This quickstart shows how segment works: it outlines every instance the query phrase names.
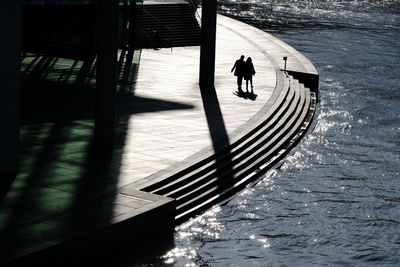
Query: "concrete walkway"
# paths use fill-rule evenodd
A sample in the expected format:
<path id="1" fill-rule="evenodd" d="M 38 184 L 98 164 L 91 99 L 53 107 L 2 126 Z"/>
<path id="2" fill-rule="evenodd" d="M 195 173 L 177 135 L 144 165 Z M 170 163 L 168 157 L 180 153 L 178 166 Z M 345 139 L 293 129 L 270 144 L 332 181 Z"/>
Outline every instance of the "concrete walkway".
<path id="1" fill-rule="evenodd" d="M 190 47 L 142 51 L 140 65 L 132 90 L 128 90 L 119 96 L 118 137 L 116 148 L 110 155 L 99 155 L 89 150 L 93 135 L 93 122 L 91 118 L 82 118 L 59 122 L 40 120 L 22 127 L 21 141 L 24 145 L 21 152 L 21 171 L 5 193 L 1 204 L 0 223 L 0 262 L 11 257 L 18 257 L 71 240 L 76 234 L 111 226 L 130 219 L 140 218 L 142 226 L 134 231 L 150 232 L 159 219 L 173 220 L 173 200 L 139 191 L 142 184 L 150 182 L 146 178 L 160 172 L 171 172 L 200 150 L 214 151 L 216 140 L 220 138 L 230 140 L 242 126 L 260 111 L 271 96 L 277 85 L 277 74 L 283 66 L 282 56 L 289 56 L 288 65 L 292 70 L 317 73 L 310 62 L 291 47 L 271 36 L 248 25 L 223 16 L 218 16 L 216 71 L 216 89 L 218 114 L 207 112 L 198 85 L 199 47 Z M 252 57 L 257 74 L 254 78 L 254 95 L 248 98 L 239 97 L 233 93 L 237 90 L 236 79 L 230 71 L 234 63 L 242 54 Z M 121 193 L 118 189 L 128 185 L 131 190 Z M 218 122 L 218 129 L 213 128 L 214 122 Z M 158 217 L 150 211 L 157 211 Z"/>
<path id="2" fill-rule="evenodd" d="M 196 152 L 213 145 L 198 83 L 199 57 L 199 47 L 184 47 L 180 48 L 153 50 L 143 50 L 134 95 L 146 99 L 151 99 L 149 105 L 164 105 L 170 107 L 160 111 L 154 112 L 136 113 L 129 118 L 128 132 L 122 160 L 121 172 L 118 182 L 118 187 L 140 180 L 171 165 L 177 164 Z M 274 90 L 276 82 L 276 76 L 275 71 L 269 59 L 245 39 L 224 27 L 218 27 L 217 37 L 216 77 L 215 86 L 226 132 L 229 137 L 233 132 L 256 114 L 264 105 Z M 234 63 L 242 54 L 246 56 L 251 56 L 257 73 L 253 80 L 255 99 L 245 99 L 233 94 L 237 89 L 235 76 L 230 71 Z"/>

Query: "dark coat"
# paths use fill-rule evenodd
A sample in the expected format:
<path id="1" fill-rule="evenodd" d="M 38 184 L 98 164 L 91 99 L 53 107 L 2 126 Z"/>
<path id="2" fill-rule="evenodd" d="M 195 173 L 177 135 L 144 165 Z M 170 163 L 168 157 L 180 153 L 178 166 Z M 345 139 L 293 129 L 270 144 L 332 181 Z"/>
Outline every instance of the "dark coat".
<path id="1" fill-rule="evenodd" d="M 232 69 L 232 70 L 235 69 L 234 75 L 236 76 L 243 77 L 245 74 L 245 64 L 246 64 L 244 60 L 238 59 L 240 60 L 236 60 L 236 61 Z"/>
<path id="2" fill-rule="evenodd" d="M 245 66 L 245 72 L 244 79 L 246 80 L 250 80 L 255 73 L 256 73 L 254 67 L 253 63 L 247 63 L 246 61 Z"/>

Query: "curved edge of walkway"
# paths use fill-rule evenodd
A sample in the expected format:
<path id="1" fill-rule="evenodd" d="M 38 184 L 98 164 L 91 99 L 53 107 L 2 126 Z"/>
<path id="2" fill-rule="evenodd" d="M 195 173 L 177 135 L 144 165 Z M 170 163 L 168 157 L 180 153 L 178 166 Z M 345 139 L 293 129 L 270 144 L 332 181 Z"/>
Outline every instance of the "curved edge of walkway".
<path id="1" fill-rule="evenodd" d="M 241 189 L 245 185 L 258 177 L 289 152 L 305 133 L 309 126 L 314 113 L 316 102 L 316 93 L 318 89 L 318 72 L 311 62 L 304 56 L 292 47 L 279 39 L 252 26 L 226 16 L 218 15 L 218 26 L 233 32 L 254 45 L 272 64 L 276 74 L 276 83 L 275 88 L 271 96 L 260 110 L 249 120 L 233 132 L 231 136 L 231 147 L 214 153 L 212 147 L 207 147 L 189 157 L 183 161 L 158 172 L 146 178 L 146 181 L 127 185 L 121 188 L 119 192 L 126 193 L 136 189 L 175 199 L 177 203 L 176 223 L 180 223 L 195 215 L 226 197 Z M 220 158 L 230 161 L 236 160 L 233 155 L 227 156 L 223 153 L 237 153 L 238 159 L 244 159 L 243 152 L 250 158 L 251 152 L 245 152 L 244 145 L 251 146 L 261 135 L 255 135 L 257 130 L 265 127 L 266 122 L 274 116 L 281 116 L 281 123 L 277 122 L 277 129 L 282 128 L 284 123 L 289 121 L 290 116 L 284 117 L 286 111 L 295 111 L 294 107 L 287 107 L 282 112 L 273 110 L 281 107 L 286 101 L 295 101 L 288 98 L 288 90 L 294 90 L 294 86 L 298 90 L 308 91 L 309 99 L 303 96 L 303 105 L 307 105 L 307 111 L 303 114 L 295 132 L 287 132 L 282 137 L 286 138 L 275 151 L 275 155 L 270 155 L 261 163 L 246 171 L 246 175 L 241 173 L 245 167 L 241 166 L 237 171 L 231 166 L 223 166 L 220 171 L 217 163 Z M 192 198 L 200 197 L 201 204 L 184 210 L 180 213 L 179 208 L 183 201 L 193 202 Z M 265 128 L 263 133 L 272 135 L 263 142 L 270 144 L 269 149 L 275 143 L 267 140 L 273 139 L 275 132 L 268 132 Z M 204 189 L 190 195 L 189 190 L 196 186 Z M 287 70 L 283 71 L 284 66 L 283 57 L 288 57 Z M 228 185 L 217 176 L 230 177 L 221 179 L 232 180 Z M 243 144 L 240 144 L 247 138 L 253 140 Z M 233 178 L 238 175 L 242 175 L 240 181 Z M 252 39 L 246 38 L 248 34 Z M 301 93 L 296 91 L 293 95 Z M 210 189 L 215 192 L 209 193 Z"/>
<path id="2" fill-rule="evenodd" d="M 226 27 L 224 23 L 229 25 L 229 29 L 239 35 L 246 39 L 256 47 L 267 57 L 274 63 L 274 67 L 277 73 L 285 68 L 283 57 L 287 57 L 286 68 L 287 72 L 300 80 L 314 92 L 318 93 L 319 74 L 317 70 L 310 60 L 290 45 L 268 33 L 265 32 L 257 28 L 242 22 L 225 16 L 219 15 L 219 21 L 222 22 L 222 26 Z M 257 36 L 257 39 L 250 39 L 246 37 L 248 35 L 252 36 Z"/>

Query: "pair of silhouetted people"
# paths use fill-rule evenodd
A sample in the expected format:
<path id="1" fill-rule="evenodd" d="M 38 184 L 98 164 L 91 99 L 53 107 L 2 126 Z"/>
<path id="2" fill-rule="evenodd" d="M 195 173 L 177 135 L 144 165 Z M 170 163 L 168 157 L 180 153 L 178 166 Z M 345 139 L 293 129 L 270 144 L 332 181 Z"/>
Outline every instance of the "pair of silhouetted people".
<path id="1" fill-rule="evenodd" d="M 256 74 L 252 61 L 251 57 L 248 57 L 246 61 L 244 61 L 244 55 L 242 55 L 235 63 L 231 71 L 231 72 L 235 71 L 234 74 L 237 78 L 238 93 L 243 93 L 242 86 L 243 77 L 246 81 L 246 90 L 248 93 L 248 84 L 250 80 L 251 90 L 252 95 L 253 93 L 253 85 L 252 76 Z"/>

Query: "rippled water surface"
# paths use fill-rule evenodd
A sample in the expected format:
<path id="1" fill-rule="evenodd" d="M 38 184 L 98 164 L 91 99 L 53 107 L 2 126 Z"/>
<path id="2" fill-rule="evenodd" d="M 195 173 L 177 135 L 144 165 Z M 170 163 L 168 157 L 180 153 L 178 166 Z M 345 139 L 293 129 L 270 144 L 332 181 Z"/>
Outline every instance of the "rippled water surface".
<path id="1" fill-rule="evenodd" d="M 256 26 L 284 40 L 309 58 L 320 72 L 320 104 L 311 129 L 298 146 L 283 161 L 283 165 L 270 171 L 256 183 L 229 200 L 215 206 L 201 216 L 178 227 L 175 236 L 175 248 L 163 257 L 164 263 L 173 263 L 177 266 L 209 266 L 330 265 L 369 265 L 400 266 L 400 77 L 400 1 L 334 0 L 317 1 L 271 0 L 236 1 L 232 0 L 219 0 L 220 13 L 231 16 Z"/>

